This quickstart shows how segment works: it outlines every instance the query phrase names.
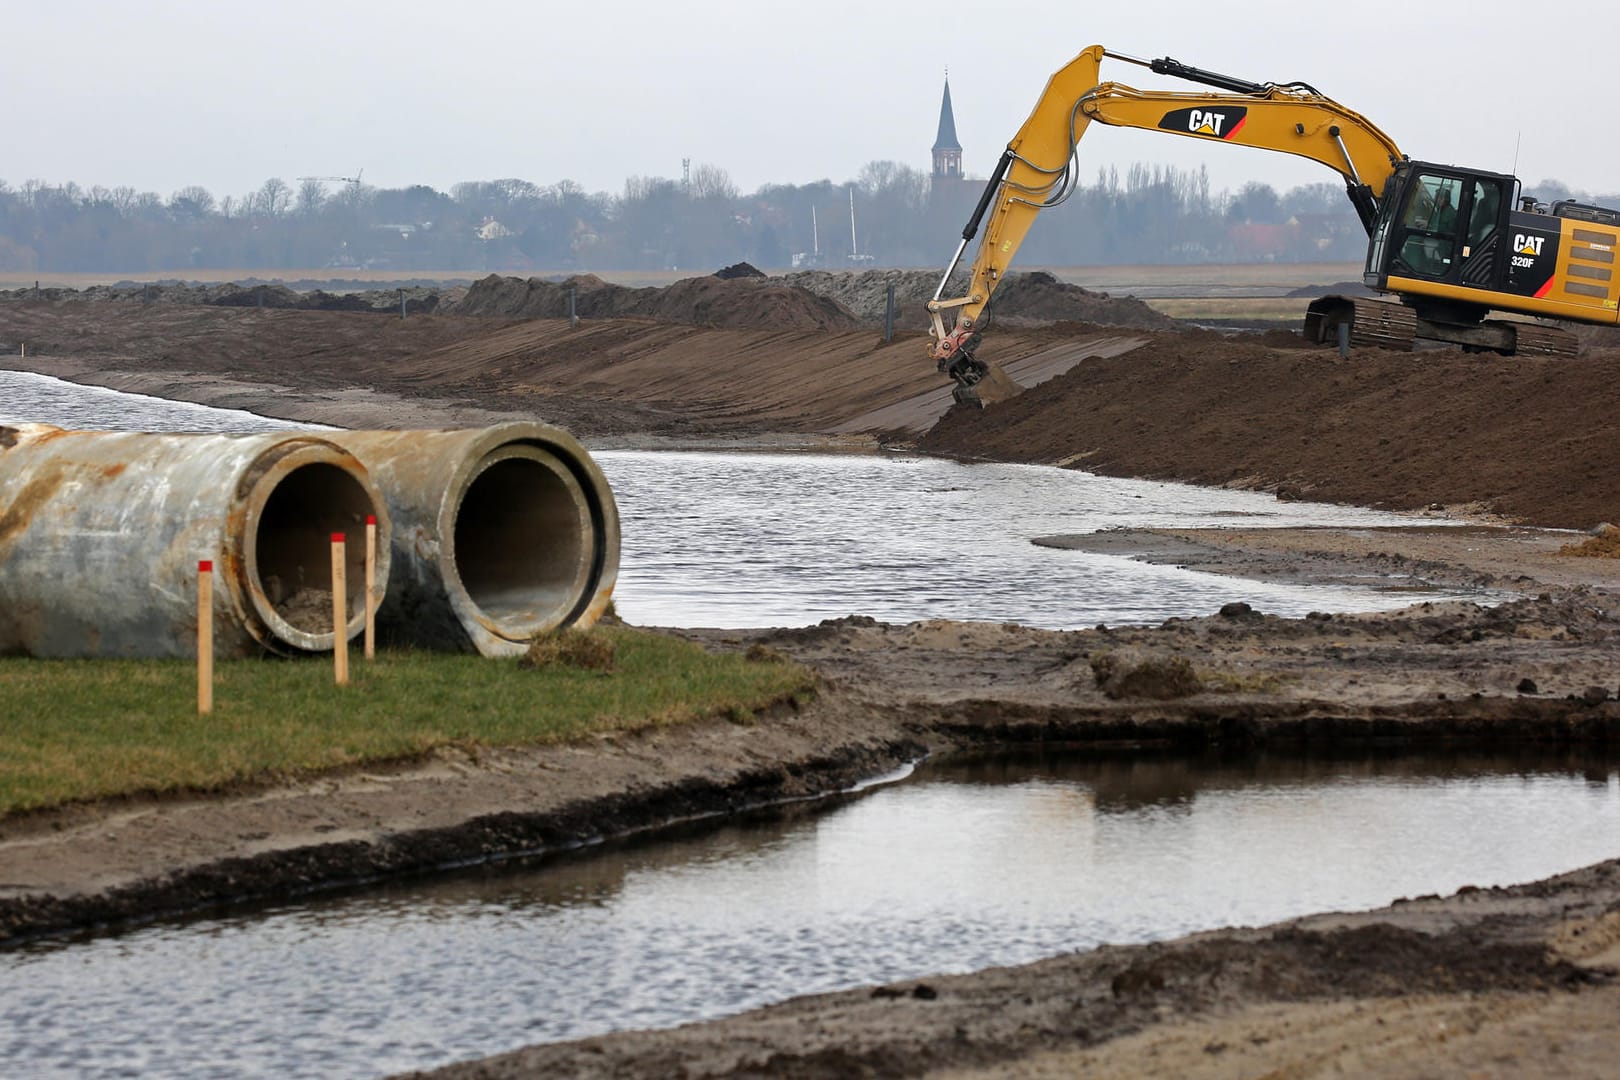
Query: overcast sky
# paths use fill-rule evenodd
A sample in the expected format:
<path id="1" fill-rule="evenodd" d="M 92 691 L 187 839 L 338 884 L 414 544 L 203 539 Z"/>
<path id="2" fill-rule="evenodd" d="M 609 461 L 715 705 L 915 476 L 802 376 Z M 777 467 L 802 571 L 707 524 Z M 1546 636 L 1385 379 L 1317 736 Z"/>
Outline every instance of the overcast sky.
<path id="1" fill-rule="evenodd" d="M 1091 43 L 1144 58 L 1163 56 L 1256 81 L 1305 81 L 1378 124 L 1414 158 L 1516 172 L 1529 184 L 1550 177 L 1595 194 L 1620 191 L 1612 57 L 1620 16 L 1611 0 L 1569 0 L 1542 8 L 1504 0 L 1389 6 L 1174 0 L 1123 3 L 851 2 L 696 1 L 270 0 L 263 2 L 5 0 L 0 180 L 131 187 L 164 195 L 198 184 L 220 197 L 253 191 L 269 177 L 356 176 L 383 188 L 423 183 L 444 191 L 461 181 L 516 177 L 545 185 L 569 178 L 590 191 L 620 192 L 627 176 L 680 177 L 682 159 L 723 168 L 745 194 L 768 182 L 849 181 L 870 160 L 893 160 L 927 170 L 947 65 L 967 173 L 982 177 L 1025 118 L 1050 74 Z M 1323 167 L 1278 155 L 1094 126 L 1081 147 L 1082 176 L 1089 184 L 1097 167 L 1145 162 L 1208 168 L 1216 190 L 1259 179 L 1279 188 L 1337 179 Z M 1145 88 L 1191 88 L 1112 62 L 1102 76 Z"/>

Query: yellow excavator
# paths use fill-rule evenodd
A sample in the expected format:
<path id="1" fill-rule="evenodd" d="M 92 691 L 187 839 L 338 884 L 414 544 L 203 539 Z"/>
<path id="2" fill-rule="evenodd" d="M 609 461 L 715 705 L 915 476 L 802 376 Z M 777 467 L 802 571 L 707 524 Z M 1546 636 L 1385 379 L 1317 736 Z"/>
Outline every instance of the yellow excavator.
<path id="1" fill-rule="evenodd" d="M 1052 76 L 1030 116 L 998 161 L 931 302 L 931 356 L 954 381 L 957 400 L 973 401 L 989 366 L 975 357 L 990 299 L 1040 210 L 1062 203 L 1075 189 L 1078 143 L 1092 121 L 1310 157 L 1338 172 L 1370 240 L 1362 280 L 1367 287 L 1399 301 L 1329 295 L 1310 303 L 1303 330 L 1311 341 L 1410 349 L 1418 338 L 1454 344 L 1470 351 L 1574 355 L 1577 339 L 1565 330 L 1534 321 L 1487 319 L 1493 311 L 1544 319 L 1611 325 L 1620 322 L 1620 288 L 1614 263 L 1620 247 L 1620 211 L 1566 200 L 1545 206 L 1520 193 L 1519 181 L 1511 175 L 1409 159 L 1380 128 L 1302 82 L 1257 83 L 1194 68 L 1169 58 L 1142 60 L 1092 45 Z M 1215 92 L 1144 91 L 1098 78 L 1105 57 L 1213 88 Z M 971 267 L 967 295 L 946 299 L 944 292 L 987 212 L 991 217 Z"/>

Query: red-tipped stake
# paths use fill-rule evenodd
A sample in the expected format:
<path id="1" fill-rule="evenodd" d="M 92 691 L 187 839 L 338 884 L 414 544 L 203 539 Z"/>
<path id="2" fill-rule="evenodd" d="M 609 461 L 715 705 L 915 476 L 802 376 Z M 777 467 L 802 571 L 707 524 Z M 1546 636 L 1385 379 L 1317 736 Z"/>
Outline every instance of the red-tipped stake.
<path id="1" fill-rule="evenodd" d="M 364 657 L 368 660 L 374 659 L 375 631 L 375 616 L 377 604 L 376 584 L 377 527 L 375 515 L 368 515 L 366 521 L 365 606 Z"/>
<path id="2" fill-rule="evenodd" d="M 346 686 L 349 682 L 347 640 L 346 581 L 345 534 L 339 532 L 331 534 L 332 552 L 332 581 L 335 683 L 339 686 Z"/>
<path id="3" fill-rule="evenodd" d="M 199 560 L 198 565 L 197 602 L 197 713 L 205 715 L 211 713 L 213 705 L 213 629 L 212 606 L 212 560 Z"/>

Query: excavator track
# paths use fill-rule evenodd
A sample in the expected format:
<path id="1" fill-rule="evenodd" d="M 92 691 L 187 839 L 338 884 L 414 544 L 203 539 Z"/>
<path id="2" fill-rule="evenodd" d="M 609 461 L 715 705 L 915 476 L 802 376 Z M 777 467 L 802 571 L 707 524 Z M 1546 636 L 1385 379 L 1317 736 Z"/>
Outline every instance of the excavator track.
<path id="1" fill-rule="evenodd" d="M 1412 349 L 1416 338 L 1447 343 L 1474 352 L 1488 351 L 1507 354 L 1573 357 L 1578 353 L 1578 338 L 1563 329 L 1527 322 L 1492 320 L 1470 325 L 1424 319 L 1407 305 L 1343 296 L 1327 296 L 1311 302 L 1305 319 L 1305 335 L 1308 340 L 1331 345 L 1338 341 L 1339 326 L 1348 323 L 1348 344 L 1353 347 L 1373 347 L 1406 351 Z"/>
<path id="2" fill-rule="evenodd" d="M 1511 323 L 1515 339 L 1515 352 L 1520 355 L 1540 355 L 1566 357 L 1577 356 L 1579 343 L 1575 335 L 1562 329 L 1526 323 Z"/>
<path id="3" fill-rule="evenodd" d="M 1405 351 L 1412 350 L 1418 327 L 1417 317 L 1413 310 L 1401 304 L 1331 294 L 1315 300 L 1309 305 L 1305 321 L 1306 339 L 1326 344 L 1337 343 L 1339 324 L 1349 324 L 1348 344 L 1352 347 L 1372 347 Z"/>

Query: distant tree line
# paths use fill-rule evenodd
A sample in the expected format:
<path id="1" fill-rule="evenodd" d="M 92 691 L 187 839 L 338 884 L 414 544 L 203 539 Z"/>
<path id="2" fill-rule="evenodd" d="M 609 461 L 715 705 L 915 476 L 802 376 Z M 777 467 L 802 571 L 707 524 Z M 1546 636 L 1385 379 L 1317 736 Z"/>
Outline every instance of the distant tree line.
<path id="1" fill-rule="evenodd" d="M 969 180 L 936 187 L 927 174 L 901 163 L 877 160 L 846 183 L 771 184 L 741 195 L 724 169 L 701 164 L 680 180 L 633 176 L 618 194 L 590 193 L 568 179 L 545 187 L 520 179 L 465 182 L 444 193 L 424 185 L 387 190 L 352 181 L 270 179 L 248 195 L 217 197 L 202 187 L 185 187 L 169 195 L 30 180 L 14 187 L 0 179 L 0 270 L 175 275 L 206 269 L 261 271 L 330 268 L 487 272 L 692 269 L 701 272 L 745 260 L 761 268 L 940 265 L 948 258 L 983 184 Z M 1020 265 L 1356 260 L 1365 252 L 1365 237 L 1339 184 L 1318 183 L 1280 192 L 1260 182 L 1212 194 L 1206 172 L 1136 165 L 1123 172 L 1106 168 L 1062 205 L 1045 212 L 1018 255 Z M 1543 202 L 1572 195 L 1561 184 L 1545 183 L 1536 190 Z"/>

